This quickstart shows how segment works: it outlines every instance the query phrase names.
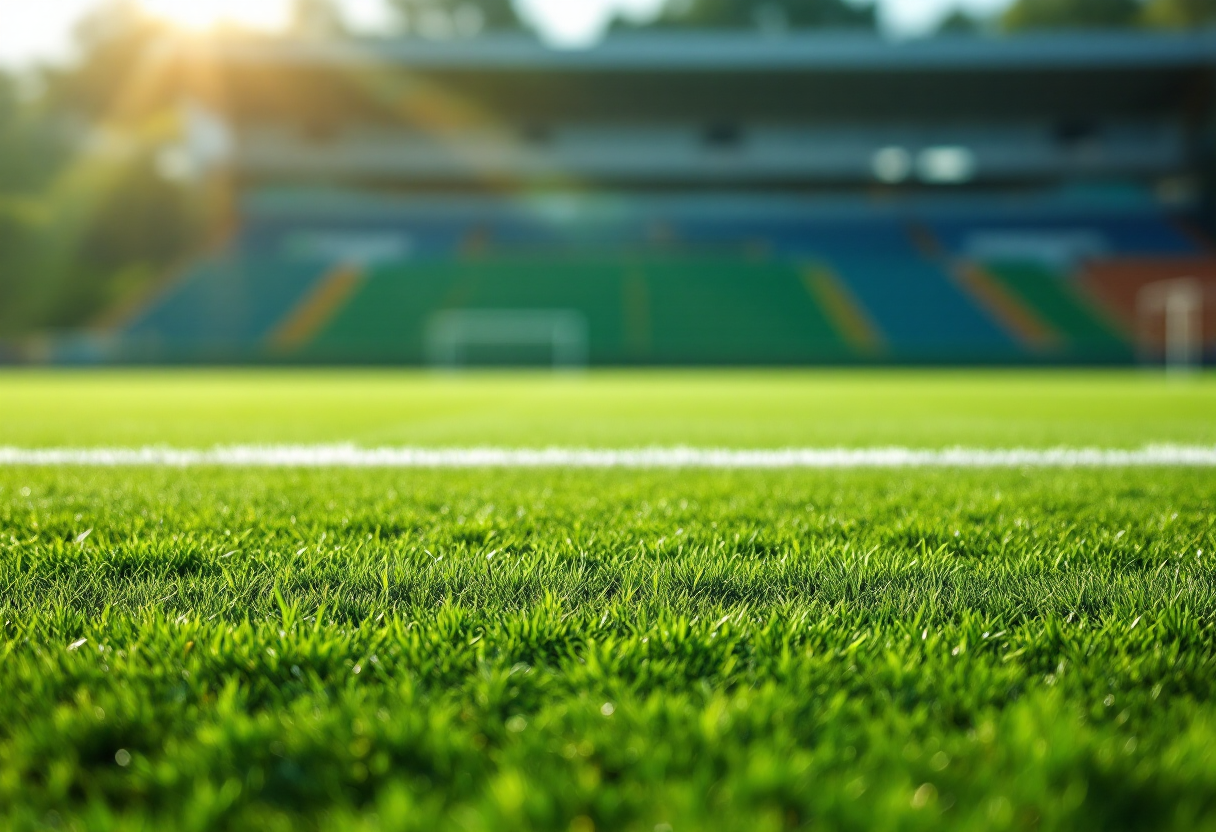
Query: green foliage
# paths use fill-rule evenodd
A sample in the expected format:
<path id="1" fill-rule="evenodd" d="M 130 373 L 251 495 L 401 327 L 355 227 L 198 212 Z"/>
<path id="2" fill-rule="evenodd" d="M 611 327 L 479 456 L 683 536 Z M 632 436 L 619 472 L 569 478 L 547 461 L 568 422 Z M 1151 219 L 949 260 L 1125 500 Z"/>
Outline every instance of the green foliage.
<path id="1" fill-rule="evenodd" d="M 64 211 L 64 223 L 72 233 L 59 235 L 64 255 L 43 277 L 60 281 L 50 295 L 55 300 L 39 317 L 52 327 L 77 325 L 153 280 L 199 244 L 203 231 L 202 207 L 191 190 L 163 179 L 148 156 L 140 155 L 103 173 L 104 182 L 91 180 L 97 191 L 80 196 L 93 199 L 94 208 L 74 215 Z M 78 185 L 65 189 L 76 192 Z"/>
<path id="2" fill-rule="evenodd" d="M 68 157 L 69 147 L 61 125 L 51 118 L 28 96 L 22 95 L 17 79 L 0 71 L 0 332 L 19 326 L 36 266 L 37 243 L 46 226 L 47 212 L 40 196 Z"/>
<path id="3" fill-rule="evenodd" d="M 1216 825 L 1216 603 L 1214 483 L 1207 471 L 819 473 L 92 471 L 0 469 L 0 824 L 6 828 L 525 829 L 1197 829 Z"/>
<path id="4" fill-rule="evenodd" d="M 391 0 L 391 5 L 398 17 L 399 27 L 405 33 L 439 39 L 470 36 L 489 31 L 512 31 L 524 28 L 511 0 Z"/>
<path id="5" fill-rule="evenodd" d="M 1216 22 L 1216 0 L 1016 0 L 1000 19 L 1003 29 L 1014 31 L 1083 28 L 1119 28 L 1148 27 L 1181 29 L 1203 27 Z M 943 22 L 941 31 L 965 31 L 975 29 L 978 22 L 961 12 L 956 12 Z"/>
<path id="6" fill-rule="evenodd" d="M 1142 0 L 1017 0 L 1003 16 L 1003 26 L 1010 30 L 1026 30 L 1068 28 L 1111 28 L 1136 26 L 1141 20 Z"/>
<path id="7" fill-rule="evenodd" d="M 151 61 L 153 44 L 164 31 L 130 2 L 107 3 L 87 17 L 78 34 L 82 58 L 74 65 L 46 69 L 37 80 L 38 96 L 18 96 L 15 82 L 0 73 L 0 299 L 0 336 L 24 335 L 42 329 L 79 326 L 147 285 L 200 245 L 207 229 L 211 205 L 206 194 L 185 183 L 168 181 L 155 169 L 157 150 L 173 139 L 169 111 L 176 103 Z"/>
<path id="8" fill-rule="evenodd" d="M 349 34 L 339 8 L 334 0 L 294 0 L 292 7 L 292 16 L 289 28 L 292 35 L 298 37 L 328 39 L 345 37 Z"/>
<path id="9" fill-rule="evenodd" d="M 1216 21 L 1216 0 L 1151 0 L 1145 11 L 1145 19 L 1152 25 L 1170 28 L 1192 28 L 1211 24 Z"/>
<path id="10" fill-rule="evenodd" d="M 984 31 L 988 22 L 984 19 L 973 15 L 962 9 L 953 9 L 938 25 L 937 32 L 947 34 L 975 34 Z"/>
<path id="11" fill-rule="evenodd" d="M 804 28 L 852 28 L 873 29 L 876 24 L 875 8 L 873 4 L 862 5 L 848 0 L 671 0 L 652 25 L 677 28 L 765 29 Z"/>
<path id="12" fill-rule="evenodd" d="M 0 237 L 13 241 L 0 255 L 0 285 L 12 292 L 0 318 L 0 332 L 21 334 L 35 329 L 79 326 L 132 293 L 139 291 L 199 245 L 207 230 L 207 205 L 194 190 L 160 177 L 148 153 L 138 152 L 128 158 L 81 160 L 66 169 L 40 198 L 0 203 Z"/>
<path id="13" fill-rule="evenodd" d="M 0 70 L 0 196 L 15 194 L 32 194 L 43 188 L 67 157 L 68 147 L 60 125 L 46 115 L 31 96 L 21 94 L 18 80 Z"/>
<path id="14" fill-rule="evenodd" d="M 38 265 L 35 257 L 36 241 L 43 232 L 45 221 L 44 213 L 37 201 L 31 199 L 0 197 L 0 332 L 19 329 L 28 313 L 27 307 L 32 282 L 30 275 L 36 271 Z"/>
<path id="15" fill-rule="evenodd" d="M 76 31 L 76 45 L 81 57 L 72 63 L 44 68 L 41 79 L 44 89 L 40 97 L 41 106 L 48 111 L 72 117 L 82 127 L 107 126 L 106 122 L 146 110 L 150 103 L 164 105 L 165 99 L 149 101 L 159 89 L 159 82 L 168 79 L 156 77 L 158 72 L 156 42 L 167 34 L 166 26 L 152 18 L 133 0 L 108 0 L 85 16 Z M 172 103 L 171 91 L 166 103 Z"/>

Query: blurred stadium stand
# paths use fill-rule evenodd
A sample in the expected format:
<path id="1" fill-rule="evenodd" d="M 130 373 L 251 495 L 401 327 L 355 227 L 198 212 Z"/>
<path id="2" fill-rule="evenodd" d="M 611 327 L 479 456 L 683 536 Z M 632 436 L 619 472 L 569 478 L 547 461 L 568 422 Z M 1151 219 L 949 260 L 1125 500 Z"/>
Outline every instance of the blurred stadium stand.
<path id="1" fill-rule="evenodd" d="M 588 51 L 554 52 L 526 39 L 503 36 L 458 43 L 292 43 L 201 47 L 180 59 L 195 77 L 196 161 L 235 183 L 237 229 L 226 249 L 183 270 L 102 340 L 66 345 L 64 357 L 165 361 L 266 361 L 476 364 L 778 364 L 878 362 L 1126 363 L 1164 351 L 1163 326 L 1139 300 L 1152 283 L 1188 277 L 1201 288 L 1202 336 L 1209 358 L 1216 354 L 1216 259 L 1210 243 L 1216 35 L 1074 34 L 995 39 L 960 37 L 894 44 L 859 35 L 724 35 L 679 33 L 620 36 Z"/>

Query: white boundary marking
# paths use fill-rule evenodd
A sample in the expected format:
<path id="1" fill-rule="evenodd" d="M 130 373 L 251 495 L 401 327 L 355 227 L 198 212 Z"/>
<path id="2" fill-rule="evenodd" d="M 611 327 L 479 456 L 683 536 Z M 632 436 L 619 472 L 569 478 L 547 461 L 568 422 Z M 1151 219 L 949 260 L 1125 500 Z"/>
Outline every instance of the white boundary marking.
<path id="1" fill-rule="evenodd" d="M 616 449 L 565 448 L 519 449 L 496 447 L 443 448 L 399 447 L 364 448 L 351 444 L 325 445 L 247 445 L 219 446 L 209 449 L 176 449 L 164 446 L 75 448 L 21 448 L 0 446 L 0 466 L 178 467 L 355 468 L 441 468 L 729 469 L 1063 468 L 1216 467 L 1216 446 L 1157 444 L 1135 449 L 1094 448 L 994 449 L 958 447 L 934 450 L 902 447 L 747 449 L 671 447 Z"/>

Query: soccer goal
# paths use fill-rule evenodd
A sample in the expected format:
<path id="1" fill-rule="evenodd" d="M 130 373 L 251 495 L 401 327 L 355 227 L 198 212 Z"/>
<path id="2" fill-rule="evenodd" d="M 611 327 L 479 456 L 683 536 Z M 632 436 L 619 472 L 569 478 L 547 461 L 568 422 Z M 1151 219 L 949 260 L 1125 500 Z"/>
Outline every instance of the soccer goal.
<path id="1" fill-rule="evenodd" d="M 463 309 L 436 313 L 429 321 L 425 335 L 427 358 L 433 366 L 450 369 L 473 365 L 548 365 L 558 369 L 576 369 L 586 366 L 588 358 L 588 328 L 584 314 L 574 310 L 514 309 Z"/>
<path id="2" fill-rule="evenodd" d="M 1138 337 L 1142 360 L 1154 360 L 1163 356 L 1167 371 L 1173 373 L 1186 373 L 1198 367 L 1202 360 L 1203 344 L 1203 316 L 1204 288 L 1198 279 L 1187 277 L 1156 282 L 1145 286 L 1138 293 L 1136 302 Z"/>

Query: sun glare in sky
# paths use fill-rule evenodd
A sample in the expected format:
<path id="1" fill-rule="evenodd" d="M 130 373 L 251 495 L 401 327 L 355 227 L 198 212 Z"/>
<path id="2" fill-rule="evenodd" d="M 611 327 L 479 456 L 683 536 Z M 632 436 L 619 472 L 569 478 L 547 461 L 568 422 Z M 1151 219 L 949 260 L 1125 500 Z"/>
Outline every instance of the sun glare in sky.
<path id="1" fill-rule="evenodd" d="M 71 31 L 80 17 L 98 6 L 103 0 L 0 0 L 0 67 L 18 66 L 39 60 L 62 59 L 71 53 Z M 512 0 L 519 11 L 553 45 L 571 47 L 587 45 L 599 38 L 614 14 L 619 13 L 642 20 L 654 14 L 663 0 Z M 292 0 L 136 0 L 147 10 L 184 28 L 202 32 L 225 22 L 262 30 L 280 30 L 289 20 Z M 1010 0 L 877 0 L 884 32 L 899 38 L 927 33 L 950 9 L 960 7 L 979 13 L 994 13 L 1007 6 Z M 387 0 L 337 0 L 336 4 L 349 25 L 357 33 L 378 34 L 388 31 L 391 18 L 387 10 Z"/>
<path id="2" fill-rule="evenodd" d="M 290 0 L 140 0 L 142 6 L 154 15 L 172 22 L 184 28 L 195 30 L 207 30 L 219 25 L 229 23 L 251 28 L 274 29 L 284 26 L 290 15 Z"/>

